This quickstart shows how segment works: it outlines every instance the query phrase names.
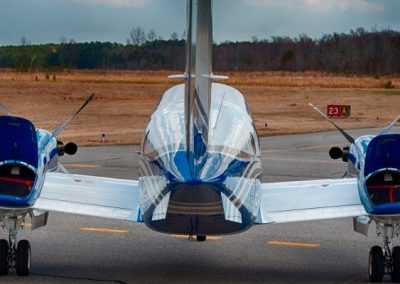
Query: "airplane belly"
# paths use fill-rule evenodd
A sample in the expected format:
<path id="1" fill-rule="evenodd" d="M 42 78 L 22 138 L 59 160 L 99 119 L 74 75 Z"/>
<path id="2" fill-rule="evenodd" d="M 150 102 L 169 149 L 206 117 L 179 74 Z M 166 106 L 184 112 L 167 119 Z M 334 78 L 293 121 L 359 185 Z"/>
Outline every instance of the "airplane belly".
<path id="1" fill-rule="evenodd" d="M 239 199 L 228 200 L 229 190 L 225 185 L 202 183 L 197 184 L 181 183 L 173 183 L 166 186 L 160 198 L 144 211 L 143 220 L 148 227 L 156 231 L 164 233 L 175 234 L 206 235 L 214 235 L 229 234 L 241 232 L 249 228 L 253 224 L 255 217 L 249 208 L 240 204 Z M 229 214 L 234 214 L 235 219 L 230 217 Z M 227 205 L 230 204 L 232 208 Z"/>
<path id="2" fill-rule="evenodd" d="M 258 160 L 243 161 L 220 153 L 207 153 L 207 170 L 201 172 L 200 176 L 192 176 L 187 167 L 184 153 L 179 151 L 160 157 L 156 160 L 148 161 L 144 158 L 142 162 L 143 176 L 139 179 L 140 195 L 140 208 L 143 221 L 153 230 L 166 233 L 204 235 L 214 235 L 238 233 L 248 229 L 254 222 L 259 211 L 260 201 L 259 191 L 260 183 L 258 176 L 260 169 L 260 164 Z"/>

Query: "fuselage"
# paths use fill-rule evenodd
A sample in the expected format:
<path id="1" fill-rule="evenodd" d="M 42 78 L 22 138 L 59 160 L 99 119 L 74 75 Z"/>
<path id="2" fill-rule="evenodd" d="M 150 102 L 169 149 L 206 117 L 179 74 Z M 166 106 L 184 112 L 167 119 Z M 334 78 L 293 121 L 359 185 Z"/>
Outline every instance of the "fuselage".
<path id="1" fill-rule="evenodd" d="M 349 159 L 349 171 L 353 173 L 357 176 L 360 198 L 366 210 L 370 215 L 383 216 L 393 216 L 400 215 L 400 134 L 386 134 L 377 136 L 369 135 L 359 137 L 350 148 Z"/>
<path id="2" fill-rule="evenodd" d="M 157 108 L 151 117 L 145 133 L 142 149 L 142 175 L 140 179 L 141 197 L 141 212 L 145 223 L 154 230 L 167 233 L 177 233 L 198 235 L 235 233 L 249 228 L 255 220 L 259 207 L 258 189 L 260 182 L 261 167 L 259 143 L 255 128 L 244 98 L 240 92 L 231 87 L 221 84 L 213 83 L 207 144 L 197 141 L 195 149 L 188 153 L 185 146 L 185 112 L 184 107 L 185 85 L 178 85 L 165 92 Z"/>
<path id="3" fill-rule="evenodd" d="M 57 153 L 57 142 L 50 132 L 40 129 L 36 129 L 34 125 L 29 121 L 23 118 L 8 116 L 0 116 L 0 132 L 2 137 L 0 143 L 0 208 L 15 209 L 29 208 L 33 205 L 39 196 L 44 183 L 45 175 L 47 171 L 56 165 Z"/>

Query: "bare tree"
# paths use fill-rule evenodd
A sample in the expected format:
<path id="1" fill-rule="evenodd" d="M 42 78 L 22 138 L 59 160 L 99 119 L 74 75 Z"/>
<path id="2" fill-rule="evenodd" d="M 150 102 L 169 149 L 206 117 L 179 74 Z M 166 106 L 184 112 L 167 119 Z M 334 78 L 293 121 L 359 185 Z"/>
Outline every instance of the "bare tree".
<path id="1" fill-rule="evenodd" d="M 176 41 L 180 38 L 179 37 L 178 33 L 174 32 L 173 32 L 170 37 L 171 40 Z"/>
<path id="2" fill-rule="evenodd" d="M 144 29 L 141 27 L 133 27 L 129 34 L 129 37 L 127 41 L 128 44 L 138 45 L 142 45 L 146 40 L 146 35 Z"/>
<path id="3" fill-rule="evenodd" d="M 147 40 L 148 42 L 152 42 L 156 40 L 157 39 L 157 35 L 154 29 L 151 29 L 147 34 Z"/>
<path id="4" fill-rule="evenodd" d="M 28 39 L 24 36 L 22 36 L 20 40 L 21 45 L 23 46 L 30 45 L 30 43 Z"/>
<path id="5" fill-rule="evenodd" d="M 60 39 L 60 44 L 63 45 L 67 44 L 68 43 L 68 39 L 64 36 L 63 35 Z"/>

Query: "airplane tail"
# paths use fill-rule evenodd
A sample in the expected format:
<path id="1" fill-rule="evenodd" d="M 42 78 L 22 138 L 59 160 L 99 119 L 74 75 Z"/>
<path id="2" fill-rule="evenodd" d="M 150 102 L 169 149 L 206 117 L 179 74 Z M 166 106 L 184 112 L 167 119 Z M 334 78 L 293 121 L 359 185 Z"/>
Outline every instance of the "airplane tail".
<path id="1" fill-rule="evenodd" d="M 219 81 L 228 79 L 227 76 L 214 75 L 212 71 L 213 53 L 213 32 L 212 9 L 212 0 L 187 0 L 186 53 L 186 63 L 185 74 L 168 76 L 171 79 L 185 80 L 185 108 L 184 112 L 185 124 L 185 148 L 187 159 L 190 163 L 191 167 L 191 176 L 196 177 L 206 157 L 210 119 L 212 84 L 213 81 Z"/>
<path id="2" fill-rule="evenodd" d="M 186 30 L 187 36 L 185 82 L 185 111 L 186 151 L 188 159 L 193 161 L 192 174 L 196 177 L 196 169 L 201 163 L 202 158 L 206 152 L 208 141 L 209 120 L 210 116 L 211 95 L 212 81 L 216 79 L 212 72 L 213 35 L 212 24 L 212 0 L 187 0 L 187 26 Z"/>

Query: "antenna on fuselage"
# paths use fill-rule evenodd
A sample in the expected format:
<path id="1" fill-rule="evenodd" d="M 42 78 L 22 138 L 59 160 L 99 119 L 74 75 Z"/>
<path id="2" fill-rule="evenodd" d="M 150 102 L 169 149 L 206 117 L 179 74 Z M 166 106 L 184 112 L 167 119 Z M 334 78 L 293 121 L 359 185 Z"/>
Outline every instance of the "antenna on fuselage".
<path id="1" fill-rule="evenodd" d="M 68 126 L 75 117 L 92 101 L 95 95 L 93 94 L 87 98 L 83 104 L 75 113 L 71 114 L 69 118 L 64 122 L 54 129 L 52 132 L 53 137 L 58 137 Z"/>
<path id="2" fill-rule="evenodd" d="M 11 115 L 11 111 L 4 105 L 0 103 L 0 111 L 4 112 L 4 114 L 5 112 L 7 116 L 10 116 Z"/>
<path id="3" fill-rule="evenodd" d="M 348 141 L 352 144 L 354 144 L 355 140 L 351 135 L 342 128 L 339 126 L 331 119 L 324 113 L 318 108 L 311 103 L 308 104 L 325 119 L 335 127 L 346 139 Z"/>

